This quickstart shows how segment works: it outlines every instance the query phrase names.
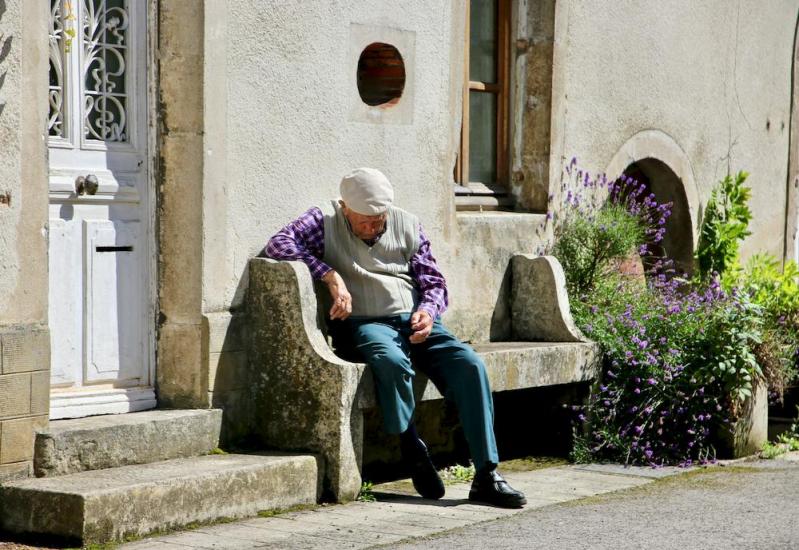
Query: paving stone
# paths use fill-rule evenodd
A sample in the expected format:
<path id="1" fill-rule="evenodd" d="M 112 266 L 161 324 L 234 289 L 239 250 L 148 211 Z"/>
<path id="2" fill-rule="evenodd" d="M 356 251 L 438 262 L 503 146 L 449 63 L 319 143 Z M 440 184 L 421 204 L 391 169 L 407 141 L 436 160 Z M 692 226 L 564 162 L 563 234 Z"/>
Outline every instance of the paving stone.
<path id="1" fill-rule="evenodd" d="M 405 512 L 385 508 L 374 502 L 374 506 L 363 508 L 357 515 L 365 521 L 376 524 L 382 522 L 397 526 L 416 526 L 426 528 L 432 528 L 439 532 L 442 528 L 447 530 L 469 525 L 471 521 L 463 518 L 458 519 L 441 516 L 429 516 L 417 513 Z M 319 514 L 306 514 L 320 517 L 314 521 L 323 521 L 328 517 L 334 516 L 341 517 L 353 517 L 347 506 L 323 509 Z"/>
<path id="2" fill-rule="evenodd" d="M 153 542 L 164 544 L 170 544 L 183 549 L 189 548 L 208 549 L 248 549 L 261 547 L 269 541 L 258 541 L 251 539 L 245 539 L 238 537 L 211 533 L 200 529 L 196 529 L 175 535 L 170 536 L 168 540 L 153 539 Z M 160 550 L 159 546 L 152 550 Z"/>
<path id="3" fill-rule="evenodd" d="M 227 532 L 231 538 L 263 542 L 266 548 L 311 548 L 328 550 L 332 548 L 363 548 L 376 546 L 412 537 L 425 536 L 522 513 L 528 510 L 645 484 L 653 482 L 654 476 L 632 474 L 619 474 L 612 469 L 564 466 L 526 472 L 509 472 L 505 477 L 512 486 L 525 492 L 529 503 L 524 509 L 503 509 L 467 501 L 470 483 L 447 485 L 445 499 L 432 501 L 394 489 L 381 490 L 380 485 L 375 488 L 376 502 L 354 502 L 342 505 L 333 505 L 284 514 L 271 518 L 258 518 L 203 529 L 219 539 L 224 539 Z M 237 548 L 229 539 L 230 546 L 215 546 L 212 548 Z M 157 540 L 176 542 L 173 537 L 164 537 Z M 679 474 L 685 470 L 675 469 L 669 475 Z"/>
<path id="4" fill-rule="evenodd" d="M 358 543 L 369 543 L 374 545 L 400 541 L 409 535 L 380 532 L 374 532 L 363 526 L 351 525 L 346 526 L 330 525 L 306 522 L 299 520 L 285 519 L 280 517 L 266 518 L 256 524 L 254 519 L 249 525 L 262 527 L 271 530 L 283 531 L 289 533 L 296 533 L 327 538 L 333 540 L 340 540 Z"/>
<path id="5" fill-rule="evenodd" d="M 186 550 L 187 546 L 148 539 L 133 543 L 127 544 L 123 547 L 127 550 Z"/>
<path id="6" fill-rule="evenodd" d="M 658 479 L 680 474 L 691 470 L 693 468 L 666 467 L 658 468 L 639 466 L 627 466 L 620 464 L 588 464 L 584 465 L 576 465 L 569 467 L 575 470 L 582 471 L 587 471 L 628 476 L 645 477 L 647 478 Z"/>

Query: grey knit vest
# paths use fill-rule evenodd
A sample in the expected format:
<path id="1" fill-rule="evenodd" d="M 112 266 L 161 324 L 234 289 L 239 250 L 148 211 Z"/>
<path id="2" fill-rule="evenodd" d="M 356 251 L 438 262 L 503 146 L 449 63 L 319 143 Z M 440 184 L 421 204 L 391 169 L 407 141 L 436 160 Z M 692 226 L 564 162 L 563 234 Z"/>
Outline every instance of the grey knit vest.
<path id="1" fill-rule="evenodd" d="M 410 260 L 419 248 L 419 222 L 417 217 L 399 208 L 389 207 L 385 231 L 371 247 L 353 234 L 338 201 L 331 201 L 331 207 L 322 208 L 324 216 L 324 261 L 342 276 L 352 297 L 352 317 L 378 317 L 412 312 L 418 303 L 418 293 L 410 273 Z"/>

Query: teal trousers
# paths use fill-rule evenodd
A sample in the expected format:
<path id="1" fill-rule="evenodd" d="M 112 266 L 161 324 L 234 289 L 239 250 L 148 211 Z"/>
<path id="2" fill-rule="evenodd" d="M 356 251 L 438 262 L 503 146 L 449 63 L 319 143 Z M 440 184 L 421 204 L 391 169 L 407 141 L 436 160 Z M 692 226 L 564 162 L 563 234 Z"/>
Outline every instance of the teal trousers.
<path id="1" fill-rule="evenodd" d="M 429 336 L 423 343 L 410 344 L 410 313 L 395 316 L 376 318 L 351 318 L 346 321 L 355 349 L 372 370 L 385 428 L 388 433 L 397 434 L 406 430 L 414 414 L 415 404 L 412 383 L 417 369 L 427 375 L 444 397 L 455 403 L 474 464 L 478 469 L 489 463 L 497 464 L 498 456 L 493 426 L 493 402 L 484 364 L 471 347 L 459 341 L 437 319 Z"/>

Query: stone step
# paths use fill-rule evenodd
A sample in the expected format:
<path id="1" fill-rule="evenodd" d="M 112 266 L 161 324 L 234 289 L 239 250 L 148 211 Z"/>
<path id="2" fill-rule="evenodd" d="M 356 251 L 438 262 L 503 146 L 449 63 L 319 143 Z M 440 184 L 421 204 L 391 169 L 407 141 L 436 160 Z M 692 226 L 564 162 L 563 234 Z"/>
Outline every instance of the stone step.
<path id="1" fill-rule="evenodd" d="M 315 503 L 318 497 L 320 464 L 318 458 L 310 455 L 266 454 L 249 455 L 228 454 L 176 459 L 153 463 L 77 473 L 58 477 L 34 478 L 6 483 L 0 487 L 0 529 L 16 533 L 35 533 L 52 535 L 86 543 L 101 543 L 210 520 L 252 516 L 263 510 L 283 509 L 298 505 Z"/>
<path id="2" fill-rule="evenodd" d="M 223 412 L 217 409 L 205 410 L 161 410 L 52 421 L 46 431 L 37 434 L 34 457 L 34 472 L 37 477 L 65 475 L 87 470 L 96 470 L 134 464 L 142 464 L 172 459 L 206 454 L 218 446 Z"/>

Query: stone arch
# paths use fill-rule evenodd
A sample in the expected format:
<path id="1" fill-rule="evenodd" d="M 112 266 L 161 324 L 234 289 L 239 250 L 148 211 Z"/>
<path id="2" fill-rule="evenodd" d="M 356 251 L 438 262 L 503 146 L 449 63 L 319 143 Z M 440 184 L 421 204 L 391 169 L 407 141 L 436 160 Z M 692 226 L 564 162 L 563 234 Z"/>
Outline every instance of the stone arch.
<path id="1" fill-rule="evenodd" d="M 672 213 L 667 223 L 663 247 L 667 255 L 674 260 L 678 268 L 691 274 L 693 270 L 693 254 L 698 241 L 701 218 L 701 205 L 698 190 L 688 156 L 668 134 L 658 130 L 646 130 L 636 134 L 625 143 L 614 156 L 604 172 L 611 180 L 623 175 L 631 176 L 643 183 L 654 193 L 658 202 L 673 202 Z"/>

